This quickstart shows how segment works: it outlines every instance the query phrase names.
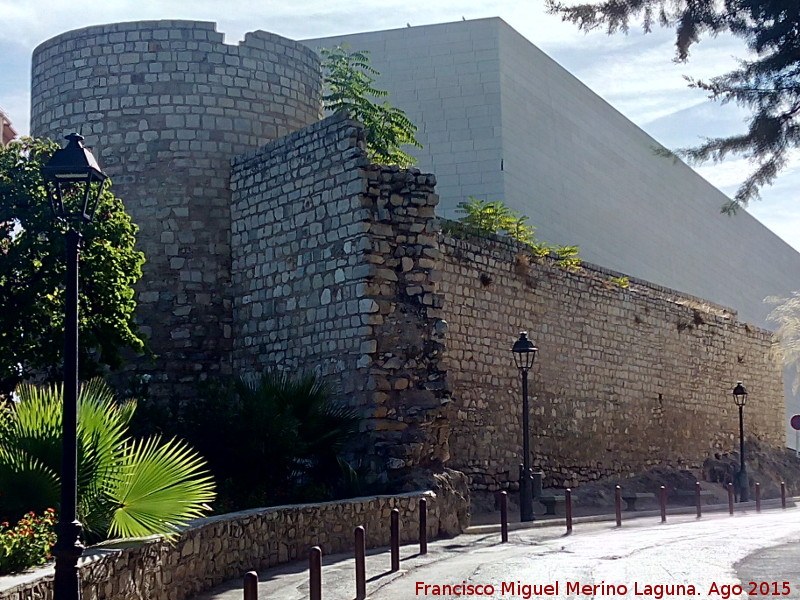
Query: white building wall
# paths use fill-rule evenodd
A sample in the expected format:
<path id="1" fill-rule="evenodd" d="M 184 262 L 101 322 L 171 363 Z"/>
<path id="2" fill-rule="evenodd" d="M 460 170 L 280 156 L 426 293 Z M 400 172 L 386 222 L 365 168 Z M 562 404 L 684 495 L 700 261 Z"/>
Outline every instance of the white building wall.
<path id="1" fill-rule="evenodd" d="M 389 103 L 404 110 L 419 129 L 417 136 L 424 148 L 411 150 L 421 170 L 436 173 L 437 191 L 443 200 L 439 207 L 441 216 L 456 218 L 455 207 L 470 195 L 491 200 L 503 200 L 502 145 L 500 71 L 498 27 L 503 23 L 498 19 L 480 20 L 307 40 L 302 41 L 315 50 L 332 47 L 347 41 L 352 50 L 369 50 L 372 64 L 381 74 L 376 83 L 378 88 L 390 91 Z"/>
<path id="2" fill-rule="evenodd" d="M 390 91 L 390 102 L 404 110 L 420 128 L 419 168 L 437 173 L 441 217 L 454 218 L 456 205 L 470 195 L 489 200 L 502 199 L 508 206 L 530 217 L 540 239 L 563 245 L 579 244 L 584 260 L 734 308 L 741 318 L 764 328 L 770 307 L 762 302 L 767 295 L 786 295 L 800 287 L 800 254 L 744 211 L 732 218 L 719 213 L 726 197 L 678 159 L 665 154 L 658 143 L 499 18 L 493 18 L 304 41 L 313 48 L 328 47 L 346 41 L 354 49 L 369 49 L 373 65 L 381 72 L 377 86 Z M 800 401 L 789 396 L 789 415 L 800 411 Z"/>

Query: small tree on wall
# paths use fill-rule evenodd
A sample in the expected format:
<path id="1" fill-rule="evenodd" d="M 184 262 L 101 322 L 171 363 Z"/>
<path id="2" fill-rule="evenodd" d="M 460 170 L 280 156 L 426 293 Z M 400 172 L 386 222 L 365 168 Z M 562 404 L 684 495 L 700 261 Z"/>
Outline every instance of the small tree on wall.
<path id="1" fill-rule="evenodd" d="M 385 102 L 378 104 L 370 98 L 385 98 L 389 92 L 374 87 L 375 77 L 381 74 L 369 64 L 368 51 L 353 51 L 345 44 L 329 49 L 322 49 L 324 80 L 326 92 L 323 98 L 324 108 L 333 112 L 345 111 L 353 118 L 361 122 L 366 128 L 368 155 L 374 162 L 406 168 L 414 164 L 417 160 L 402 150 L 402 146 L 422 147 L 415 137 L 417 128 L 408 118 L 403 111 Z"/>

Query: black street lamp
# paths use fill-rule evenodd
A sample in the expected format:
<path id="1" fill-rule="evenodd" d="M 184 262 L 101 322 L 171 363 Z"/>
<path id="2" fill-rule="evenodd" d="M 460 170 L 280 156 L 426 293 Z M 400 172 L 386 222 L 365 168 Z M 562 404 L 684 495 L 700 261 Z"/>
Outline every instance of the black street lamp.
<path id="1" fill-rule="evenodd" d="M 92 222 L 107 177 L 100 169 L 91 152 L 82 145 L 83 137 L 74 133 L 67 136 L 68 143 L 65 148 L 57 150 L 42 170 L 54 219 L 66 227 L 66 268 L 65 323 L 62 441 L 61 498 L 58 524 L 56 525 L 57 541 L 53 549 L 56 558 L 54 589 L 54 600 L 79 600 L 80 596 L 77 563 L 84 550 L 80 540 L 82 526 L 77 517 L 77 408 L 78 386 L 78 281 L 79 255 L 82 238 L 79 229 L 81 224 Z"/>
<path id="2" fill-rule="evenodd" d="M 522 471 L 520 475 L 520 516 L 522 522 L 534 521 L 533 509 L 532 486 L 530 467 L 529 412 L 528 395 L 528 372 L 532 366 L 538 349 L 527 337 L 527 332 L 522 331 L 518 340 L 514 344 L 512 350 L 516 365 L 522 377 L 522 419 L 523 441 L 523 456 Z"/>
<path id="3" fill-rule="evenodd" d="M 747 502 L 749 498 L 749 486 L 745 463 L 744 437 L 743 418 L 743 410 L 747 400 L 748 393 L 742 382 L 738 382 L 732 392 L 734 399 L 734 403 L 738 406 L 739 412 L 740 453 L 740 468 L 737 477 L 737 486 L 739 490 L 739 498 L 740 502 Z"/>

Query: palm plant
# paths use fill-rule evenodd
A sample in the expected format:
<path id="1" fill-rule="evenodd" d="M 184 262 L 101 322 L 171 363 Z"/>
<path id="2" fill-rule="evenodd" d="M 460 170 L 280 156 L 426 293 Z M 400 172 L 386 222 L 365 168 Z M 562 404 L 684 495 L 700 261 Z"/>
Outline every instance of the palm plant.
<path id="1" fill-rule="evenodd" d="M 197 401 L 184 407 L 182 435 L 206 456 L 230 508 L 242 508 L 279 503 L 301 499 L 306 500 L 330 498 L 345 481 L 352 478 L 354 471 L 341 455 L 344 446 L 358 430 L 358 420 L 354 411 L 335 400 L 327 386 L 313 374 L 294 376 L 282 371 L 268 370 L 257 378 L 240 377 L 218 382 L 208 387 Z"/>
<path id="2" fill-rule="evenodd" d="M 111 389 L 101 380 L 97 379 L 81 385 L 78 401 L 78 515 L 88 542 L 110 537 L 136 537 L 155 534 L 172 535 L 190 519 L 201 516 L 208 508 L 206 504 L 214 499 L 214 486 L 201 457 L 183 442 L 175 439 L 164 442 L 157 436 L 135 441 L 127 437 L 127 429 L 136 407 L 135 401 L 115 403 Z M 17 390 L 18 402 L 0 414 L 0 517 L 10 520 L 32 509 L 38 511 L 58 506 L 60 487 L 62 386 L 39 387 L 23 383 Z"/>

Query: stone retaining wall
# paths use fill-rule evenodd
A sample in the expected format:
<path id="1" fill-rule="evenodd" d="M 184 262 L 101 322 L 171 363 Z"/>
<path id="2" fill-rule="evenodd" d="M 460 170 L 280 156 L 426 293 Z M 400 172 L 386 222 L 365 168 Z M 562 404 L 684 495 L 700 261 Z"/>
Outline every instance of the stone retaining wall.
<path id="1" fill-rule="evenodd" d="M 325 555 L 353 550 L 353 529 L 359 525 L 365 526 L 367 547 L 388 546 L 390 514 L 393 508 L 400 509 L 401 541 L 407 544 L 417 539 L 419 498 L 428 499 L 428 537 L 451 536 L 461 532 L 468 524 L 467 510 L 468 500 L 455 491 L 463 477 L 453 473 L 445 473 L 437 476 L 441 484 L 437 492 L 419 492 L 393 496 L 381 496 L 324 503 L 251 510 L 198 520 L 183 532 L 173 545 L 160 539 L 91 548 L 80 565 L 83 600 L 184 600 L 227 580 L 241 578 L 246 571 L 263 569 L 306 557 L 310 546 L 320 545 Z M 53 568 L 47 567 L 25 575 L 0 577 L 0 600 L 52 600 Z"/>

